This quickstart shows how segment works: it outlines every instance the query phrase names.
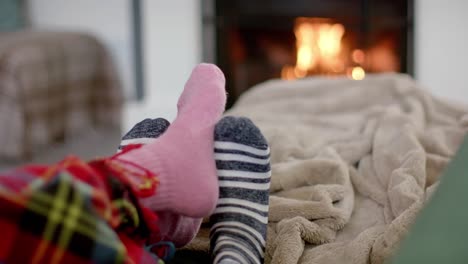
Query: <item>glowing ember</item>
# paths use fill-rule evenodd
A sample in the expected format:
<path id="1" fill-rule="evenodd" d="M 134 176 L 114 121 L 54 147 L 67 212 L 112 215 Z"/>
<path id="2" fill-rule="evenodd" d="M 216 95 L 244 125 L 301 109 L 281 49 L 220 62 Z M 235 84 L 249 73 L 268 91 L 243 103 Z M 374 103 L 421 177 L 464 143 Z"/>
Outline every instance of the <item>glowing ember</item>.
<path id="1" fill-rule="evenodd" d="M 281 74 L 281 78 L 284 80 L 292 80 L 296 79 L 295 73 L 294 72 L 295 68 L 292 66 L 284 66 L 282 69 Z"/>
<path id="2" fill-rule="evenodd" d="M 353 67 L 351 71 L 351 78 L 355 80 L 361 80 L 365 78 L 365 72 L 363 68 L 361 67 Z"/>
<path id="3" fill-rule="evenodd" d="M 357 49 L 353 51 L 351 56 L 353 61 L 354 62 L 359 64 L 363 64 L 365 59 L 365 54 L 362 50 L 358 49 Z"/>

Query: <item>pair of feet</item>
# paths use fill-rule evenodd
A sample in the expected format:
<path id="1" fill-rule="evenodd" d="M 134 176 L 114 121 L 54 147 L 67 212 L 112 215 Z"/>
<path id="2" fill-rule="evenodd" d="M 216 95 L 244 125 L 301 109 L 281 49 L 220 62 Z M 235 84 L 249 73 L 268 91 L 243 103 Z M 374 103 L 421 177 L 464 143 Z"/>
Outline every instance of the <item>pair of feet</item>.
<path id="1" fill-rule="evenodd" d="M 151 171 L 158 176 L 160 184 L 155 195 L 141 201 L 145 206 L 167 217 L 161 217 L 169 221 L 160 223 L 161 230 L 167 225 L 172 227 L 168 233 L 176 233 L 179 229 L 183 230 L 179 246 L 189 242 L 197 232 L 203 217 L 211 215 L 211 246 L 214 263 L 262 263 L 265 246 L 266 226 L 268 217 L 268 197 L 270 178 L 269 149 L 267 143 L 259 130 L 250 120 L 243 118 L 226 117 L 220 120 L 225 104 L 224 77 L 220 70 L 213 65 L 201 64 L 194 69 L 178 102 L 178 115 L 172 124 L 163 119 L 146 119 L 139 123 L 125 135 L 120 148 L 130 144 L 143 144 L 143 147 L 123 153 L 119 158 L 139 165 Z"/>

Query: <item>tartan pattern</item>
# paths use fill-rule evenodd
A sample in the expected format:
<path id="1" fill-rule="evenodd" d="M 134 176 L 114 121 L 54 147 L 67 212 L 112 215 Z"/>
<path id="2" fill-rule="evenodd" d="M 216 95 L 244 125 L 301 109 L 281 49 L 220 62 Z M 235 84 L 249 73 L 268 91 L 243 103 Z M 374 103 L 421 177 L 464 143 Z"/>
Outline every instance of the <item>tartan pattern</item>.
<path id="1" fill-rule="evenodd" d="M 94 127 L 102 125 L 107 126 L 120 126 L 123 101 L 122 89 L 112 62 L 104 46 L 92 36 L 78 33 L 52 32 L 21 31 L 0 34 L 0 124 L 0 143 L 2 147 L 0 151 L 0 157 L 6 159 L 16 159 L 30 157 L 38 147 L 52 143 Z"/>
<path id="2" fill-rule="evenodd" d="M 38 166 L 29 166 L 0 175 L 0 229 L 3 233 L 0 242 L 0 263 L 144 263 L 164 263 L 143 250 L 144 241 L 158 230 L 154 224 L 157 219 L 155 214 L 141 207 L 138 202 L 138 197 L 153 194 L 158 184 L 155 176 L 137 167 L 128 169 L 131 165 L 121 163 L 115 159 L 98 160 L 87 164 L 74 157 L 70 157 L 52 167 Z"/>

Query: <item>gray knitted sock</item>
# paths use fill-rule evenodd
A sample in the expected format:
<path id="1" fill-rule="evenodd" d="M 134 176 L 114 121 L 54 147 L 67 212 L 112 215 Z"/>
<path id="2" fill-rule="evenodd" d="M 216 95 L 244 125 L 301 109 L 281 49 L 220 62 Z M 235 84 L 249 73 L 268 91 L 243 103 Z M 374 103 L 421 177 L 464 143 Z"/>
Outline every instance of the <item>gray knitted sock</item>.
<path id="1" fill-rule="evenodd" d="M 219 180 L 220 192 L 219 200 L 216 209 L 210 219 L 212 225 L 210 236 L 211 253 L 215 264 L 230 263 L 263 263 L 268 216 L 270 178 L 271 174 L 270 170 L 269 149 L 268 144 L 258 128 L 247 118 L 224 117 L 217 124 L 215 128 L 215 158 Z"/>
<path id="2" fill-rule="evenodd" d="M 118 152 L 119 151 L 123 150 L 126 146 L 131 145 L 143 145 L 148 143 L 152 141 L 161 135 L 166 131 L 170 124 L 167 120 L 163 118 L 159 118 L 153 119 L 148 118 L 138 123 L 123 136 L 120 144 L 118 148 Z"/>

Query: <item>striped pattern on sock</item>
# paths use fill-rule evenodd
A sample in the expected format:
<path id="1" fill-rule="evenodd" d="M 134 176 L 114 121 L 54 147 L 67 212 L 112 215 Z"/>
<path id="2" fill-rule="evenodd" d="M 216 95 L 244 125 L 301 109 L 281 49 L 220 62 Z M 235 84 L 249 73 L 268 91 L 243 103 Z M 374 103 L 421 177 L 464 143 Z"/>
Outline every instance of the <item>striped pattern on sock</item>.
<path id="1" fill-rule="evenodd" d="M 220 188 L 220 195 L 217 207 L 210 220 L 212 225 L 211 230 L 211 250 L 214 263 L 263 263 L 268 217 L 268 202 L 271 171 L 270 173 L 269 147 L 258 128 L 247 118 L 224 117 L 215 128 L 215 157 Z"/>
<path id="2" fill-rule="evenodd" d="M 126 146 L 133 145 L 143 145 L 147 144 L 151 142 L 156 138 L 163 134 L 166 131 L 170 124 L 167 120 L 163 118 L 159 118 L 153 119 L 147 118 L 138 123 L 123 136 L 120 144 L 118 148 L 118 152 L 122 151 Z"/>

